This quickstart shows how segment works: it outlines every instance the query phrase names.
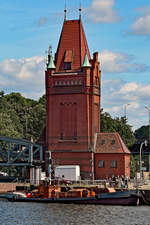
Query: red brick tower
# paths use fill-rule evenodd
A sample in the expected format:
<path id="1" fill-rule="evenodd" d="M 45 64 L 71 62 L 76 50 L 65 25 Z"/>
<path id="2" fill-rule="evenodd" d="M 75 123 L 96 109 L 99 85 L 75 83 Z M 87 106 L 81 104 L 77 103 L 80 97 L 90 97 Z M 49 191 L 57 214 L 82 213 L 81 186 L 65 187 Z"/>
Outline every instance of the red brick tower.
<path id="1" fill-rule="evenodd" d="M 100 109 L 100 79 L 101 74 L 99 69 L 98 54 L 97 52 L 93 54 L 93 59 L 91 59 L 89 50 L 84 31 L 81 18 L 78 20 L 64 20 L 64 22 L 60 38 L 54 61 L 51 52 L 49 52 L 47 69 L 45 73 L 46 77 L 46 107 L 47 111 L 46 132 L 46 140 L 47 150 L 51 152 L 51 156 L 54 162 L 58 165 L 80 165 L 81 177 L 84 179 L 89 179 L 94 178 L 94 148 L 95 134 L 100 132 L 100 123 L 99 119 Z"/>

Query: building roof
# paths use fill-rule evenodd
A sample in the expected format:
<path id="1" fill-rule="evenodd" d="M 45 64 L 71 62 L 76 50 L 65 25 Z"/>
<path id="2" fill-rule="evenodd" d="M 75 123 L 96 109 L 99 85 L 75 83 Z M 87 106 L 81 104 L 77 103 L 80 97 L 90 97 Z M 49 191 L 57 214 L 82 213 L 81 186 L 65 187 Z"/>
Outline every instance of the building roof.
<path id="1" fill-rule="evenodd" d="M 130 152 L 126 146 L 118 133 L 99 133 L 98 132 L 97 137 L 95 148 L 95 152 L 98 153 L 104 153 L 102 154 L 107 153 L 105 154 L 110 153 L 119 153 L 130 154 Z"/>
<path id="2" fill-rule="evenodd" d="M 90 54 L 87 43 L 86 38 L 81 20 L 65 20 L 63 26 L 59 42 L 55 57 L 56 72 L 62 72 L 66 70 L 65 63 L 71 63 L 71 71 L 75 72 L 76 71 L 80 71 L 85 58 L 86 52 L 87 51 L 88 60 L 90 60 Z"/>

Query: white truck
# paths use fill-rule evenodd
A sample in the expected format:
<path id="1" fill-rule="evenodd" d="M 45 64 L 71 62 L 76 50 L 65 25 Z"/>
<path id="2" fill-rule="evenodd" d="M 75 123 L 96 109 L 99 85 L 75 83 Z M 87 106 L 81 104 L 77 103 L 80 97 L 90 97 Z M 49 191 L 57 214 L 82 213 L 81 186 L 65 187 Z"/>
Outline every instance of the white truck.
<path id="1" fill-rule="evenodd" d="M 65 165 L 61 166 L 57 166 L 55 169 L 55 177 L 60 178 L 67 180 L 76 181 L 80 180 L 80 166 L 78 165 Z"/>

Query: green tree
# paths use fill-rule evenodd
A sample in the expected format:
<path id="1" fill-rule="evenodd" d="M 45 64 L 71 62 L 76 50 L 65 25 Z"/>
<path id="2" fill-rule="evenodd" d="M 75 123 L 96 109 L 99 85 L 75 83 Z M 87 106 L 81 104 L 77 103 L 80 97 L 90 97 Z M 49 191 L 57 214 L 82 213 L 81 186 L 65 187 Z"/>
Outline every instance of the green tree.
<path id="1" fill-rule="evenodd" d="M 43 96 L 37 101 L 28 98 L 22 97 L 20 93 L 12 93 L 7 95 L 1 94 L 0 97 L 0 135 L 3 136 L 8 136 L 18 138 L 25 138 L 30 139 L 32 136 L 32 138 L 37 140 L 40 135 L 42 130 L 45 125 L 46 110 L 45 107 L 45 96 Z"/>
<path id="2" fill-rule="evenodd" d="M 149 137 L 149 126 L 143 126 L 141 127 L 136 130 L 135 130 L 134 134 L 136 139 L 139 140 L 145 140 L 149 138 L 148 135 Z"/>
<path id="3" fill-rule="evenodd" d="M 102 109 L 101 111 L 101 132 L 118 132 L 126 145 L 129 147 L 129 146 L 133 145 L 133 144 L 135 141 L 134 132 L 133 134 L 132 128 L 131 126 L 127 124 L 127 119 L 124 117 L 119 118 L 117 117 L 113 119 L 110 115 L 109 113 L 105 112 L 104 113 Z"/>

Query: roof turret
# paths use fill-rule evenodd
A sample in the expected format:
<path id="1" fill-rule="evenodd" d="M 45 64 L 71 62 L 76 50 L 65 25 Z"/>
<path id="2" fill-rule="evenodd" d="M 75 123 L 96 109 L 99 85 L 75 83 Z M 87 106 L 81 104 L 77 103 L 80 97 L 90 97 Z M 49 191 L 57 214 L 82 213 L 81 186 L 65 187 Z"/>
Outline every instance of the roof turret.
<path id="1" fill-rule="evenodd" d="M 56 67 L 54 63 L 52 55 L 50 55 L 49 58 L 49 63 L 48 61 L 47 69 L 56 69 Z"/>
<path id="2" fill-rule="evenodd" d="M 87 52 L 86 50 L 84 61 L 82 65 L 82 67 L 91 67 L 90 63 L 89 62 L 88 55 L 87 57 Z"/>
<path id="3" fill-rule="evenodd" d="M 47 69 L 56 69 L 56 66 L 55 66 L 52 54 L 52 48 L 50 45 L 49 49 L 48 53 L 49 52 L 48 56 L 48 60 Z"/>

